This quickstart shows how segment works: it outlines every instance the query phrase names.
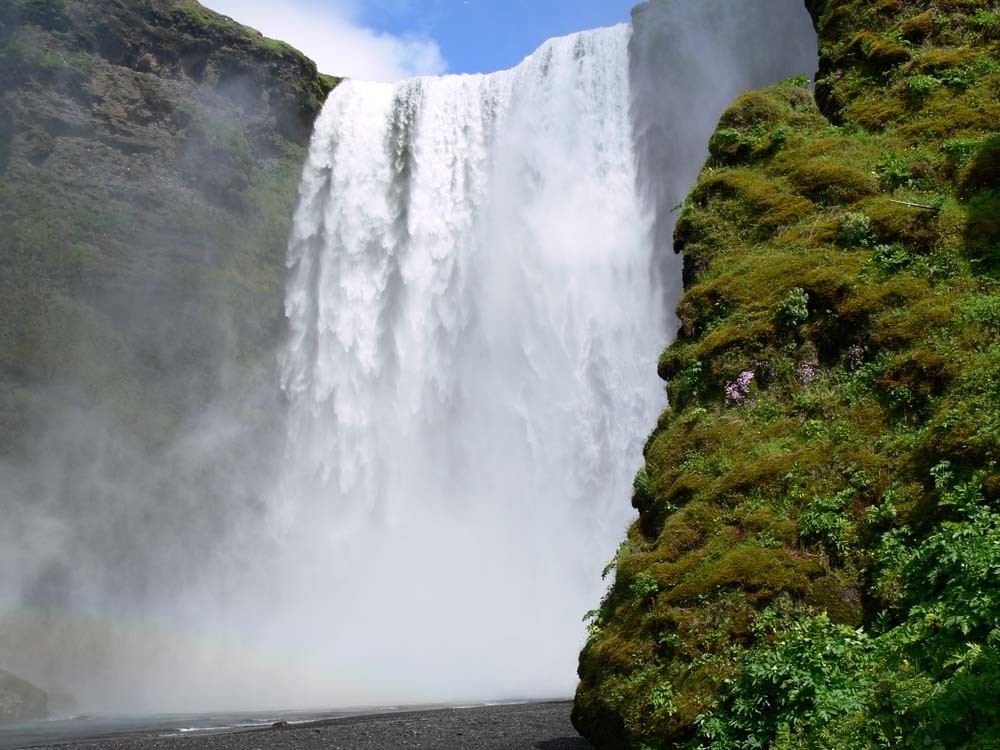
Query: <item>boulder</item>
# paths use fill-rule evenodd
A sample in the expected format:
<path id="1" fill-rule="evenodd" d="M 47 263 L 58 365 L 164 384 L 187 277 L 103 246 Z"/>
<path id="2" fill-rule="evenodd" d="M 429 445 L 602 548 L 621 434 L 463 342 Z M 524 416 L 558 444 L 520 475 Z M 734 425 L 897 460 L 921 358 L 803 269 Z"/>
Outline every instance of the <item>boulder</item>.
<path id="1" fill-rule="evenodd" d="M 48 696 L 44 691 L 24 680 L 4 670 L 0 670 L 0 723 L 44 718 L 47 714 Z"/>

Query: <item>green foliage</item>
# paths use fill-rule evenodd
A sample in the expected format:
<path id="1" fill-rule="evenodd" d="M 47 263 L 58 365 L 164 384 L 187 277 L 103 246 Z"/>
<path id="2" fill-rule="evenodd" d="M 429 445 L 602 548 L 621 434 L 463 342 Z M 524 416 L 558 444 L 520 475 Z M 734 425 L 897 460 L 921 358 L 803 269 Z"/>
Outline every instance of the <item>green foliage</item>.
<path id="1" fill-rule="evenodd" d="M 740 97 L 722 116 L 719 127 L 713 135 L 709 144 L 711 163 L 721 165 L 735 165 L 751 162 L 774 154 L 784 146 L 791 134 L 790 124 L 800 124 L 811 119 L 808 109 L 802 107 L 803 102 L 808 102 L 807 80 L 804 76 L 788 80 L 765 92 L 749 92 Z"/>
<path id="2" fill-rule="evenodd" d="M 795 327 L 805 323 L 809 316 L 809 294 L 800 287 L 795 287 L 777 310 L 777 318 L 780 323 L 790 327 Z"/>
<path id="3" fill-rule="evenodd" d="M 939 147 L 940 151 L 950 157 L 954 163 L 959 164 L 964 162 L 975 153 L 980 144 L 979 139 L 967 138 L 955 138 L 944 141 Z"/>
<path id="4" fill-rule="evenodd" d="M 983 8 L 979 8 L 968 20 L 970 26 L 982 33 L 985 38 L 992 40 L 1000 38 L 1000 10 Z"/>
<path id="5" fill-rule="evenodd" d="M 702 372 L 702 365 L 700 361 L 695 361 L 686 367 L 678 376 L 675 381 L 676 387 L 673 392 L 673 399 L 679 402 L 685 401 L 693 396 L 701 382 Z"/>
<path id="6" fill-rule="evenodd" d="M 888 273 L 895 273 L 904 269 L 910 265 L 912 261 L 910 254 L 903 245 L 897 244 L 889 245 L 881 244 L 874 247 L 872 257 L 874 264 L 880 269 Z"/>
<path id="7" fill-rule="evenodd" d="M 630 593 L 633 600 L 637 602 L 647 601 L 658 593 L 659 589 L 657 581 L 650 575 L 644 572 L 640 572 L 633 581 L 630 587 Z"/>
<path id="8" fill-rule="evenodd" d="M 964 206 L 968 217 L 965 248 L 967 256 L 976 263 L 981 264 L 983 270 L 993 272 L 1000 268 L 1000 215 L 1000 189 L 983 191 L 973 196 Z"/>
<path id="9" fill-rule="evenodd" d="M 808 544 L 816 544 L 835 560 L 844 560 L 847 556 L 854 538 L 854 527 L 850 515 L 846 512 L 853 495 L 853 490 L 846 489 L 830 497 L 815 497 L 801 514 L 800 520 L 802 541 Z"/>
<path id="10" fill-rule="evenodd" d="M 831 622 L 825 614 L 801 617 L 788 604 L 768 611 L 757 620 L 754 628 L 761 642 L 744 656 L 745 666 L 730 688 L 721 706 L 713 714 L 699 716 L 698 739 L 690 746 L 705 750 L 748 750 L 771 747 L 801 747 L 806 745 L 788 744 L 804 727 L 819 726 L 863 710 L 865 689 L 875 677 L 868 672 L 872 644 L 864 632 Z"/>
<path id="11" fill-rule="evenodd" d="M 639 469 L 633 481 L 633 487 L 635 495 L 635 504 L 641 507 L 649 503 L 654 499 L 654 486 L 650 478 L 646 467 L 644 466 Z"/>
<path id="12" fill-rule="evenodd" d="M 919 104 L 931 96 L 942 84 L 941 80 L 933 76 L 927 75 L 911 75 L 904 79 L 908 97 L 912 103 Z"/>
<path id="13" fill-rule="evenodd" d="M 808 75 L 803 74 L 789 78 L 782 82 L 786 85 L 803 88 L 807 88 L 813 83 L 811 78 Z"/>
<path id="14" fill-rule="evenodd" d="M 867 247 L 871 245 L 874 239 L 871 227 L 871 220 L 866 214 L 847 212 L 841 220 L 837 238 L 844 247 Z"/>
<path id="15" fill-rule="evenodd" d="M 892 607 L 906 615 L 902 623 L 873 634 L 832 623 L 825 614 L 813 615 L 779 600 L 756 621 L 757 646 L 740 656 L 743 667 L 713 712 L 700 717 L 697 747 L 714 750 L 754 748 L 988 748 L 1000 741 L 1000 708 L 994 693 L 1000 683 L 1000 590 L 987 584 L 1000 578 L 1000 516 L 985 506 L 975 482 L 952 484 L 949 466 L 943 464 L 934 472 L 944 505 L 956 509 L 960 518 L 944 522 L 917 544 L 900 542 L 914 533 L 906 527 L 887 532 L 880 541 L 878 563 L 882 575 L 904 583 Z"/>
<path id="16" fill-rule="evenodd" d="M 602 571 L 602 580 L 606 579 L 618 566 L 623 557 L 629 551 L 629 544 L 627 540 L 624 540 L 619 546 L 614 557 L 607 563 Z"/>

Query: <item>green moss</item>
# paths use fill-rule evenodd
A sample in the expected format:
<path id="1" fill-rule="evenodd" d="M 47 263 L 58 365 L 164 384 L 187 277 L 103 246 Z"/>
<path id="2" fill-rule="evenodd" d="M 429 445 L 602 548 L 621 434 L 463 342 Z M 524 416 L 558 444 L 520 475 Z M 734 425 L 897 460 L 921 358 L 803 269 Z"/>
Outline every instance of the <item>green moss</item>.
<path id="1" fill-rule="evenodd" d="M 723 165 L 733 165 L 750 162 L 774 153 L 784 145 L 792 131 L 789 126 L 801 127 L 807 124 L 819 125 L 820 120 L 817 116 L 807 89 L 798 82 L 790 81 L 766 91 L 749 92 L 738 99 L 723 115 L 718 128 L 709 143 L 712 164 Z"/>
<path id="2" fill-rule="evenodd" d="M 805 592 L 808 588 L 808 580 L 794 559 L 783 549 L 764 548 L 753 545 L 744 545 L 729 550 L 719 559 L 704 564 L 663 594 L 670 603 L 681 604 L 718 595 L 721 591 L 736 587 L 748 594 L 751 600 L 772 598 L 779 592 Z"/>
<path id="3" fill-rule="evenodd" d="M 322 87 L 324 97 L 345 79 L 344 78 L 321 73 L 319 77 Z"/>
<path id="4" fill-rule="evenodd" d="M 781 180 L 765 177 L 748 170 L 718 170 L 699 184 L 691 198 L 702 207 L 706 206 L 714 199 L 733 200 L 758 219 L 757 226 L 764 230 L 773 230 L 784 225 L 795 223 L 812 210 L 812 202 L 800 195 L 795 195 Z"/>
<path id="5" fill-rule="evenodd" d="M 877 185 L 870 174 L 842 162 L 824 158 L 799 165 L 790 173 L 790 179 L 802 193 L 814 200 L 835 204 L 849 204 L 876 193 L 878 189 Z"/>
<path id="6" fill-rule="evenodd" d="M 936 25 L 935 19 L 936 15 L 934 10 L 930 9 L 904 21 L 901 26 L 901 34 L 908 42 L 918 42 L 922 41 L 928 37 L 934 32 Z"/>

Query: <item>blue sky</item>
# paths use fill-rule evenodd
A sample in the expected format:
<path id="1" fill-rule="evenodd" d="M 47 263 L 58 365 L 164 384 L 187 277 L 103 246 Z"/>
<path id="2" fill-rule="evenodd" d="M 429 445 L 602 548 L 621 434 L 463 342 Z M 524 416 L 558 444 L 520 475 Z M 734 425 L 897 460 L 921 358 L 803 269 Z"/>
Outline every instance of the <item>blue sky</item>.
<path id="1" fill-rule="evenodd" d="M 411 75 L 450 72 L 489 72 L 513 66 L 550 37 L 626 21 L 636 0 L 201 0 L 204 4 L 268 35 L 289 42 L 316 60 L 323 72 L 375 80 L 393 80 Z"/>

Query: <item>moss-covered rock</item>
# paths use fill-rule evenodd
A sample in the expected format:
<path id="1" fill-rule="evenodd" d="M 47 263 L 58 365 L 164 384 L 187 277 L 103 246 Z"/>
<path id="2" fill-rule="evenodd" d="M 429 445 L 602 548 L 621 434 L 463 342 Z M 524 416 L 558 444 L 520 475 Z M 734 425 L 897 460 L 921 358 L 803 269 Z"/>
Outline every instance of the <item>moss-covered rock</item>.
<path id="1" fill-rule="evenodd" d="M 760 748 L 993 747 L 999 739 L 993 687 L 1000 678 L 1000 596 L 996 596 L 1000 513 L 993 479 L 1000 456 L 1000 415 L 996 289 L 1000 252 L 997 145 L 1000 86 L 996 4 L 982 0 L 815 0 L 807 2 L 819 34 L 822 60 L 814 95 L 796 80 L 742 96 L 723 117 L 710 145 L 711 157 L 678 222 L 674 246 L 685 255 L 685 295 L 677 309 L 682 329 L 659 363 L 672 402 L 650 437 L 633 503 L 641 514 L 615 561 L 616 578 L 591 621 L 591 637 L 581 655 L 575 724 L 601 748 Z M 962 705 L 942 699 L 962 690 Z"/>

